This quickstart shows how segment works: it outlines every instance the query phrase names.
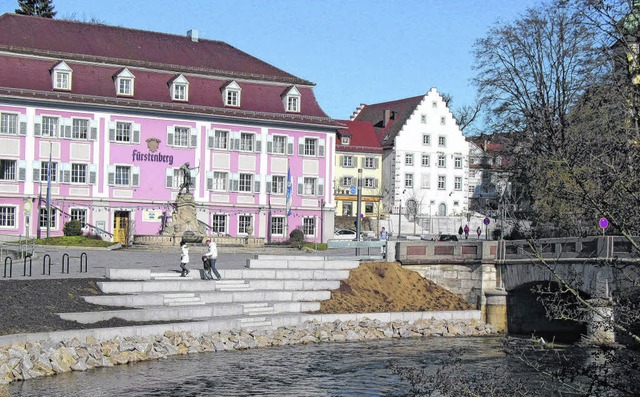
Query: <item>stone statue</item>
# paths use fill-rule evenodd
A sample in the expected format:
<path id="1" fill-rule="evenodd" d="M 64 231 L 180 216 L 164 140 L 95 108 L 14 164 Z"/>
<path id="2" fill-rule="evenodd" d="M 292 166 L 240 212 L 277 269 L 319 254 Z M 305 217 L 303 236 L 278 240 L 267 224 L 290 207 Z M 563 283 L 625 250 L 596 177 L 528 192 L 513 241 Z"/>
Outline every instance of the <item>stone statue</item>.
<path id="1" fill-rule="evenodd" d="M 192 185 L 192 180 L 190 171 L 199 168 L 198 166 L 194 167 L 190 167 L 190 162 L 186 162 L 179 168 L 182 173 L 183 178 L 183 182 L 180 186 L 179 195 L 182 194 L 183 189 L 187 191 L 186 192 L 188 195 L 190 192 L 190 188 Z"/>

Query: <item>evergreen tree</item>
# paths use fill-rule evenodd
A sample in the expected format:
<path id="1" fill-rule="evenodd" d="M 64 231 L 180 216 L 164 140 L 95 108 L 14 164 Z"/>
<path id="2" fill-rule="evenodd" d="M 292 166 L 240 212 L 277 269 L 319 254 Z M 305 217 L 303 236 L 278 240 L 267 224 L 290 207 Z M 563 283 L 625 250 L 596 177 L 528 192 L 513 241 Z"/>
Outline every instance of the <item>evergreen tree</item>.
<path id="1" fill-rule="evenodd" d="M 46 18 L 52 18 L 56 15 L 56 11 L 54 11 L 54 7 L 51 0 L 18 0 L 19 8 L 14 11 L 18 14 L 38 16 Z"/>

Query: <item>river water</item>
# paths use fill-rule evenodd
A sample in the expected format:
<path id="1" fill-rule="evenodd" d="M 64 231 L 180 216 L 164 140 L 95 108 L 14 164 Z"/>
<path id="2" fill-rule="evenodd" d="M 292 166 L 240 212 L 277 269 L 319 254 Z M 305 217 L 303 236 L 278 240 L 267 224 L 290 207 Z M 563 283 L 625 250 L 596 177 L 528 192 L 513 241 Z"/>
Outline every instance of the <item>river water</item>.
<path id="1" fill-rule="evenodd" d="M 509 376 L 532 379 L 532 375 L 522 364 L 502 353 L 500 337 L 470 338 L 440 338 L 392 339 L 361 342 L 327 343 L 196 354 L 173 357 L 167 359 L 65 374 L 15 383 L 0 388 L 0 397 L 5 393 L 10 396 L 141 396 L 394 396 L 411 395 L 410 385 L 398 377 L 388 366 L 389 360 L 395 360 L 399 366 L 421 368 L 431 372 L 436 371 L 453 348 L 469 349 L 462 357 L 461 371 L 476 371 L 503 365 Z"/>

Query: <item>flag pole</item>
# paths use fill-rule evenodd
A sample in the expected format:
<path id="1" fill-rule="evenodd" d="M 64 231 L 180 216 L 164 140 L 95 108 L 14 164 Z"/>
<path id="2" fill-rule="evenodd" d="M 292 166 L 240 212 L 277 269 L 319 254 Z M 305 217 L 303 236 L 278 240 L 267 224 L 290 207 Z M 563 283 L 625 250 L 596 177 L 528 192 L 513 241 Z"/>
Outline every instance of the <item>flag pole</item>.
<path id="1" fill-rule="evenodd" d="M 49 161 L 47 167 L 47 182 L 46 205 L 47 218 L 46 231 L 46 238 L 48 239 L 50 234 L 51 216 L 51 198 L 50 194 L 51 184 L 51 179 L 52 157 L 52 142 L 50 142 L 50 146 Z"/>

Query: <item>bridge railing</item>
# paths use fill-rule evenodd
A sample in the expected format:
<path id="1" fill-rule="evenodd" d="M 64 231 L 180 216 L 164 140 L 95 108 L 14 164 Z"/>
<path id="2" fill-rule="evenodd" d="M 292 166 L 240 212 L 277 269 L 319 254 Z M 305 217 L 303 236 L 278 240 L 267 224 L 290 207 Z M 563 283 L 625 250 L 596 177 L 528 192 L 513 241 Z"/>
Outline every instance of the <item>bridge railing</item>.
<path id="1" fill-rule="evenodd" d="M 530 242 L 526 240 L 503 240 L 499 242 L 497 259 L 501 261 L 518 260 L 531 260 L 537 253 L 546 259 L 576 259 L 607 260 L 615 258 L 624 259 L 640 259 L 640 254 L 624 236 L 591 236 L 582 238 L 558 238 L 540 239 Z M 640 242 L 640 237 L 634 237 L 635 242 Z"/>

